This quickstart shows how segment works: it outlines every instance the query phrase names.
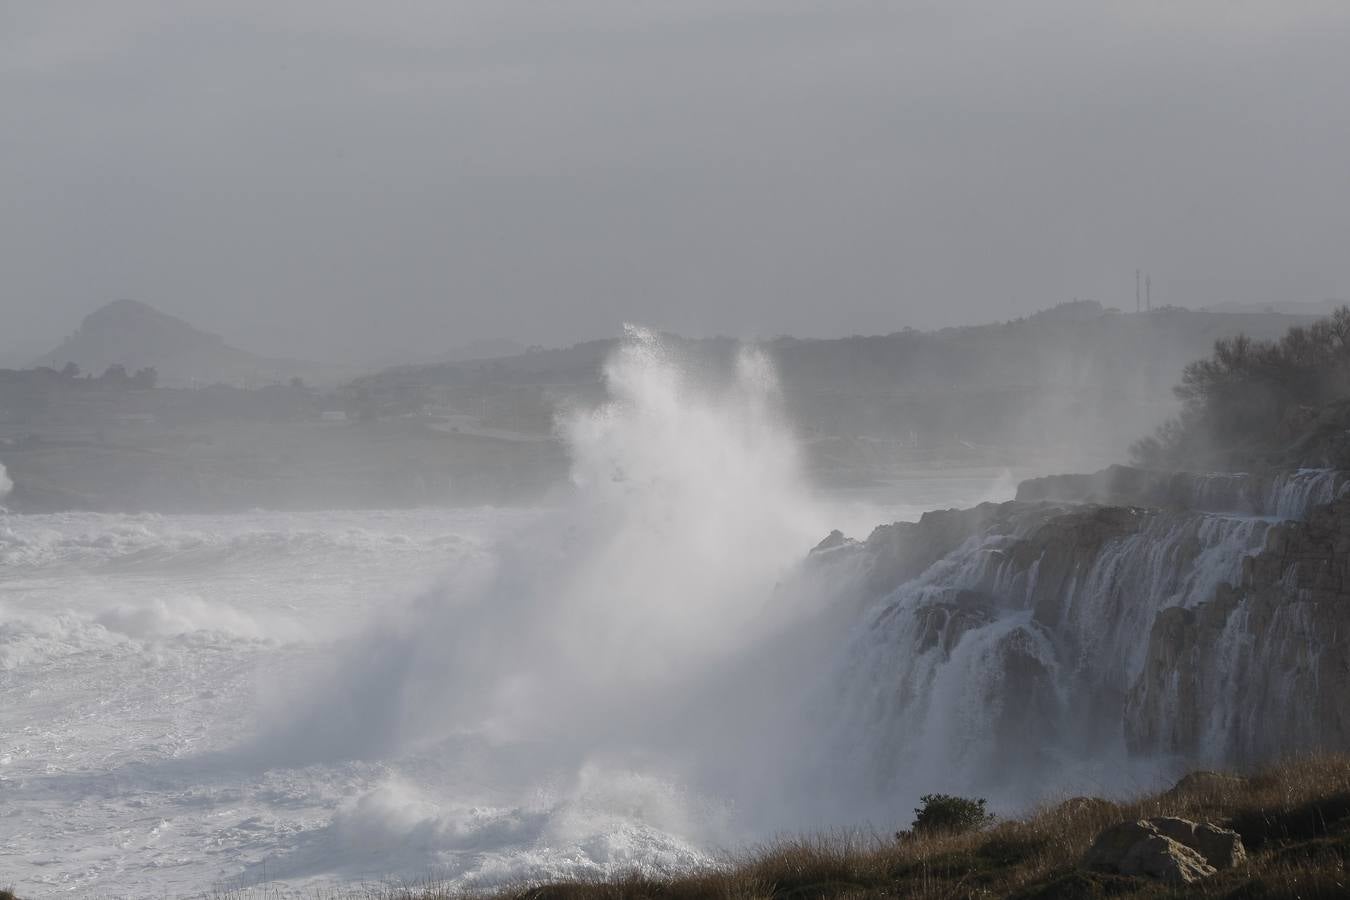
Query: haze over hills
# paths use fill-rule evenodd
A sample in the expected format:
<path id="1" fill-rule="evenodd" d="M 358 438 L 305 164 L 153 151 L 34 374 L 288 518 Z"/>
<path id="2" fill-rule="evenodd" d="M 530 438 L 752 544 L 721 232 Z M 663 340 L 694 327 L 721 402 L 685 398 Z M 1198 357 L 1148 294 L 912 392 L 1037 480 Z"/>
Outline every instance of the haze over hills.
<path id="1" fill-rule="evenodd" d="M 22 822 L 55 822 L 62 840 L 90 846 L 146 820 L 171 823 L 152 863 L 170 860 L 182 886 L 222 884 L 222 862 L 196 853 L 205 834 L 249 884 L 264 861 L 275 883 L 362 878 L 384 859 L 400 874 L 443 864 L 478 879 L 483 856 L 538 868 L 539 846 L 585 821 L 578 846 L 602 846 L 607 834 L 642 835 L 644 857 L 694 866 L 729 832 L 720 822 L 690 837 L 644 820 L 653 798 L 716 797 L 753 812 L 732 838 L 885 821 L 938 785 L 1016 812 L 1067 794 L 1123 795 L 1182 766 L 1216 768 L 1350 742 L 1345 634 L 1350 586 L 1350 468 L 1350 311 L 1290 333 L 1242 367 L 1210 367 L 1202 426 L 1234 422 L 1232 451 L 1265 444 L 1275 465 L 1196 471 L 1116 467 L 1093 474 L 1051 475 L 1095 429 L 1122 431 L 1166 402 L 1180 353 L 1237 331 L 1263 336 L 1292 318 L 1165 309 L 1127 315 L 1078 302 L 992 326 L 831 340 L 776 339 L 746 359 L 735 339 L 690 340 L 633 327 L 618 348 L 609 340 L 456 366 L 411 367 L 326 390 L 300 384 L 174 389 L 45 370 L 0 371 L 0 452 L 12 483 L 0 537 L 7 620 L 0 636 L 4 707 L 44 741 L 13 755 L 16 815 L 0 818 L 22 884 L 49 885 L 51 835 Z M 600 779 L 601 803 L 586 789 L 521 832 L 522 812 L 555 783 L 560 767 L 536 748 L 573 747 L 562 768 Z M 615 786 L 581 768 L 614 746 L 687 779 L 665 788 L 623 769 Z M 329 844 L 356 818 L 402 808 L 390 771 L 419 804 L 391 826 Z M 142 896 L 168 865 L 122 866 L 99 877 Z M 90 802 L 86 778 L 112 762 L 130 801 Z M 483 827 L 460 831 L 445 814 L 485 783 Z M 183 793 L 238 780 L 221 801 L 183 804 Z M 258 685 L 279 684 L 276 716 L 259 709 Z M 210 768 L 217 757 L 249 761 L 242 775 Z M 559 870 L 570 877 L 581 851 L 567 848 Z M 1015 489 L 1014 468 L 1047 474 Z M 718 645 L 721 624 L 746 638 Z M 702 804 L 675 818 L 697 823 Z"/>
<path id="2" fill-rule="evenodd" d="M 123 365 L 129 372 L 152 366 L 157 371 L 160 385 L 173 386 L 220 383 L 250 387 L 297 378 L 316 383 L 333 383 L 356 373 L 352 368 L 299 360 L 266 358 L 226 344 L 221 336 L 206 332 L 140 301 L 121 298 L 103 306 L 86 316 L 77 330 L 54 349 L 32 363 L 59 369 L 72 361 L 84 372 L 97 375 L 113 365 Z"/>
<path id="3" fill-rule="evenodd" d="M 91 375 L 118 364 L 130 371 L 153 366 L 160 374 L 155 391 L 36 371 L 0 386 L 0 443 L 17 486 L 13 503 L 27 509 L 209 510 L 257 507 L 384 506 L 431 503 L 515 502 L 535 497 L 566 477 L 566 453 L 556 431 L 559 413 L 591 406 L 605 398 L 604 365 L 616 349 L 617 337 L 493 358 L 399 367 L 346 380 L 337 368 L 256 356 L 140 302 L 117 301 L 88 316 L 74 335 L 40 361 L 55 370 L 73 361 Z M 1209 353 L 1215 340 L 1244 333 L 1260 341 L 1313 319 L 1280 314 L 1195 311 L 1172 307 L 1127 315 L 1085 300 L 1055 307 L 1022 319 L 986 325 L 833 339 L 780 338 L 757 346 L 776 371 L 782 407 L 817 484 L 850 488 L 887 485 L 918 468 L 1009 467 L 1025 473 L 1094 468 L 1123 459 L 1130 444 L 1151 432 L 1178 409 L 1172 390 L 1186 364 Z M 690 339 L 666 334 L 658 341 L 688 373 L 692 391 L 733 381 L 741 342 L 731 338 Z"/>
<path id="4" fill-rule="evenodd" d="M 1128 315 L 1090 301 L 1076 301 L 1011 321 L 925 332 L 909 329 L 891 334 L 830 339 L 780 338 L 760 345 L 775 364 L 787 410 L 802 436 L 812 443 L 821 468 L 833 471 L 878 470 L 938 454 L 945 459 L 995 455 L 1064 462 L 1118 459 L 1132 440 L 1150 431 L 1176 408 L 1172 390 L 1187 363 L 1208 353 L 1215 340 L 1243 333 L 1257 340 L 1270 339 L 1314 318 L 1278 313 L 1206 311 L 1169 307 Z M 501 359 L 394 368 L 356 379 L 352 386 L 389 410 L 423 404 L 488 411 L 504 426 L 549 431 L 554 408 L 597 399 L 602 392 L 603 364 L 617 343 L 614 338 Z M 690 339 L 668 334 L 663 340 L 695 370 L 710 375 L 729 373 L 739 342 L 729 338 Z"/>
<path id="5" fill-rule="evenodd" d="M 1318 301 L 1229 302 L 1205 306 L 1206 311 L 1236 313 L 1273 313 L 1304 316 L 1326 316 L 1331 314 L 1338 308 L 1347 304 L 1348 300 L 1336 298 L 1328 298 Z"/>

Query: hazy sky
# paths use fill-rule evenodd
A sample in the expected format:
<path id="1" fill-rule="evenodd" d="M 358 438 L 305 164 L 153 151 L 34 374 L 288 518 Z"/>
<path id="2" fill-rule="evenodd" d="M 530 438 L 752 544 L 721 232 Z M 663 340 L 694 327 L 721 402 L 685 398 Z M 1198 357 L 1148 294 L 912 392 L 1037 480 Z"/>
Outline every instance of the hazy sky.
<path id="1" fill-rule="evenodd" d="M 837 335 L 1007 318 L 1077 296 L 1133 308 L 1135 266 L 1152 270 L 1156 302 L 1311 300 L 1350 295 L 1350 2 L 1131 0 L 1127 2 L 798 2 L 794 0 L 310 1 L 0 0 L 0 346 L 54 343 L 92 309 L 117 296 L 141 299 L 260 352 L 332 359 L 412 357 L 495 335 L 551 344 L 614 333 L 626 318 L 686 333 Z"/>

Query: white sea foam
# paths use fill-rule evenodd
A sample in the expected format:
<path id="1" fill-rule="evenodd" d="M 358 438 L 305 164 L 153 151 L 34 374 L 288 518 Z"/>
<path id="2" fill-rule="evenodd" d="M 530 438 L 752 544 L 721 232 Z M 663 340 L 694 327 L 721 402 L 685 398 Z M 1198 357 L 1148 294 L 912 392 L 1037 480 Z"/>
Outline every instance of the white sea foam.
<path id="1" fill-rule="evenodd" d="M 12 492 L 14 485 L 3 463 L 0 463 L 0 503 L 2 503 L 8 495 Z"/>
<path id="2" fill-rule="evenodd" d="M 440 874 L 460 882 L 687 868 L 746 841 L 833 824 L 903 826 L 919 791 L 963 788 L 999 758 L 999 721 L 1017 714 L 998 677 L 1008 658 L 1034 660 L 1061 686 L 1083 676 L 1027 614 L 1036 577 L 1001 564 L 1008 536 L 975 536 L 890 597 L 868 599 L 862 554 L 805 552 L 842 519 L 876 521 L 880 513 L 824 501 L 809 489 L 765 359 L 746 350 L 728 380 L 693 372 L 653 334 L 634 328 L 606 370 L 606 401 L 562 413 L 557 428 L 573 454 L 573 491 L 550 509 L 188 516 L 10 515 L 0 522 L 0 700 L 15 728 L 0 753 L 0 782 L 18 816 L 0 817 L 10 876 L 30 893 L 198 894 L 212 886 Z M 1237 568 L 1268 522 L 1221 517 L 1176 528 L 1160 520 L 1148 532 L 1109 543 L 1077 581 L 1072 625 L 1087 644 L 1095 621 L 1136 600 L 1137 631 L 1160 605 L 1190 604 Z M 944 654 L 913 653 L 916 607 L 967 588 L 995 597 L 990 614 Z M 1010 496 L 1012 479 L 989 477 L 952 492 L 925 478 L 923 502 L 948 507 Z M 1092 645 L 1101 678 L 1127 679 L 1140 651 L 1123 630 Z M 1059 759 L 1059 774 L 1099 777 L 1079 760 Z M 1288 510 L 1323 494 L 1300 480 Z M 1172 565 L 1192 545 L 1201 550 L 1193 567 Z"/>
<path id="3" fill-rule="evenodd" d="M 657 865 L 692 839 L 709 838 L 708 816 L 672 815 L 670 809 L 687 802 L 701 809 L 735 786 L 726 774 L 746 767 L 726 757 L 730 732 L 785 698 L 784 681 L 764 699 L 724 679 L 839 592 L 808 588 L 792 574 L 831 521 L 829 511 L 807 488 L 792 439 L 777 410 L 775 382 L 763 357 L 746 350 L 729 385 L 697 384 L 653 333 L 634 328 L 606 371 L 607 403 L 562 415 L 558 426 L 573 454 L 572 498 L 497 545 L 492 553 L 410 604 L 381 616 L 303 691 L 273 694 L 262 734 L 242 754 L 269 766 L 407 757 L 464 734 L 516 749 L 511 770 L 497 774 L 517 790 L 539 790 L 594 766 L 643 772 L 669 792 L 664 814 L 651 816 L 650 792 L 613 788 L 616 807 L 642 807 L 643 815 L 582 817 L 569 805 L 572 829 L 552 835 L 594 864 L 604 835 L 623 833 Z M 604 855 L 626 865 L 639 861 L 609 846 Z M 442 837 L 455 829 L 417 826 Z"/>

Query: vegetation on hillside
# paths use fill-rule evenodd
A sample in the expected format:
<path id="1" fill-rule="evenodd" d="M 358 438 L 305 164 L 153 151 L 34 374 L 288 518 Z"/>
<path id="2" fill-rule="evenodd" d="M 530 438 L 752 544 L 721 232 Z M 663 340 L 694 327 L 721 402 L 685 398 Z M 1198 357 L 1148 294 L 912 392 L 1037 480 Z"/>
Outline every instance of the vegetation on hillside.
<path id="1" fill-rule="evenodd" d="M 1258 341 L 1242 335 L 1216 341 L 1210 357 L 1188 364 L 1174 392 L 1184 405 L 1180 414 L 1163 424 L 1154 435 L 1134 443 L 1131 454 L 1140 465 L 1167 468 L 1229 468 L 1263 464 L 1336 465 L 1345 449 L 1327 438 L 1344 431 L 1345 404 L 1350 398 L 1350 307 L 1341 307 L 1331 316 L 1306 327 L 1294 326 L 1279 340 Z"/>
<path id="2" fill-rule="evenodd" d="M 53 386 L 60 386 L 72 388 L 111 390 L 125 389 L 148 390 L 155 387 L 158 377 L 157 370 L 152 366 L 137 369 L 134 373 L 129 373 L 125 366 L 118 364 L 111 365 L 97 378 L 90 374 L 82 374 L 79 366 L 69 361 L 59 370 L 48 367 L 37 367 L 29 369 L 0 369 L 0 384 L 26 386 L 37 389 Z"/>
<path id="3" fill-rule="evenodd" d="M 901 832 L 897 836 L 907 838 L 914 834 L 957 834 L 971 832 L 993 824 L 995 817 L 987 812 L 985 799 L 972 799 L 944 794 L 929 794 L 921 797 L 921 806 L 915 809 L 915 819 L 908 834 Z"/>

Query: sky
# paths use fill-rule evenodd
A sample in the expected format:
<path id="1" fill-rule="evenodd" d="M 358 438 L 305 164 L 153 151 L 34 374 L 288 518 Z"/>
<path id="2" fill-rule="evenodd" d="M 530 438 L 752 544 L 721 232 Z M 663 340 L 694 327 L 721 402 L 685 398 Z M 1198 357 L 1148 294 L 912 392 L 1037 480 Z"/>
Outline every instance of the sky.
<path id="1" fill-rule="evenodd" d="M 834 336 L 1007 319 L 1078 297 L 1132 310 L 1136 267 L 1151 273 L 1155 304 L 1303 302 L 1350 296 L 1350 3 L 1289 0 L 934 2 L 731 0 L 523 2 L 519 0 L 232 0 L 228 2 L 0 0 L 0 349 L 48 350 L 95 307 L 122 296 L 142 300 L 259 353 L 358 363 L 430 357 L 471 341 L 501 337 L 548 346 L 615 334 L 626 320 L 693 335 Z"/>

